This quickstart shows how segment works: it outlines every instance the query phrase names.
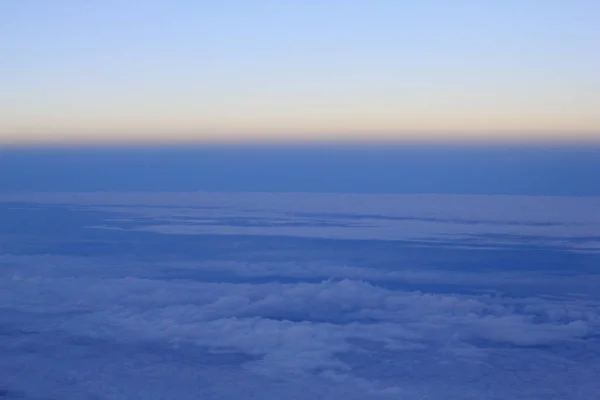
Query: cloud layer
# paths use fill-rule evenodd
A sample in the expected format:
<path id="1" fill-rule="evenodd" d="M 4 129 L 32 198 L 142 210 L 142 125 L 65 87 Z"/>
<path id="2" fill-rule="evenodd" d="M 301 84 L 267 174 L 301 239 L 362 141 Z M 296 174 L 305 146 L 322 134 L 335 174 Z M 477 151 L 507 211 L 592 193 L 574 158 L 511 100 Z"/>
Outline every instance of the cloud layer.
<path id="1" fill-rule="evenodd" d="M 38 399 L 192 399 L 201 398 L 388 399 L 594 399 L 600 392 L 595 376 L 600 372 L 600 298 L 596 292 L 599 276 L 575 263 L 559 271 L 500 268 L 483 271 L 444 268 L 444 264 L 422 265 L 425 257 L 398 260 L 385 267 L 312 254 L 308 256 L 290 242 L 288 252 L 275 252 L 277 239 L 266 235 L 247 260 L 239 260 L 237 254 L 216 251 L 206 259 L 162 257 L 146 258 L 126 253 L 99 255 L 60 255 L 59 239 L 73 240 L 59 229 L 53 237 L 41 236 L 57 254 L 27 253 L 16 245 L 37 240 L 34 231 L 29 238 L 2 236 L 4 254 L 0 255 L 0 374 L 0 397 Z M 232 210 L 168 207 L 162 199 L 159 207 L 119 204 L 123 208 L 113 209 L 104 204 L 82 204 L 79 198 L 68 208 L 101 210 L 121 232 L 111 240 L 147 241 L 156 236 L 133 236 L 149 220 L 177 217 L 198 218 L 197 212 L 216 219 L 243 215 L 245 205 Z M 488 214 L 487 226 L 513 226 L 521 217 L 514 213 L 501 218 Z M 276 225 L 282 211 L 267 203 L 264 211 L 249 210 Z M 562 223 L 585 224 L 573 214 L 555 218 Z M 443 218 L 423 210 L 411 219 Z M 487 263 L 484 250 L 465 250 Z M 339 223 L 341 216 L 325 217 L 322 210 L 322 222 Z M 382 257 L 374 241 L 368 258 Z M 543 211 L 525 221 L 541 223 Z M 444 219 L 467 218 L 457 211 Z M 437 245 L 429 243 L 427 252 L 433 252 Z M 445 221 L 449 230 L 453 224 L 466 223 Z M 90 231 L 82 221 L 81 232 Z M 235 243 L 237 235 L 224 238 Z M 356 227 L 339 228 L 354 232 Z"/>

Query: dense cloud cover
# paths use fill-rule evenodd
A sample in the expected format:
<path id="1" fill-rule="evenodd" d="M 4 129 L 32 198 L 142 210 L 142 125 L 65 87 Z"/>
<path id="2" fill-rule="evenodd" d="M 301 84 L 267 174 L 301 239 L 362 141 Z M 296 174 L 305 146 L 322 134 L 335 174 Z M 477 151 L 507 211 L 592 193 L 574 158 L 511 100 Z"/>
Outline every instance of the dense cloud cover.
<path id="1" fill-rule="evenodd" d="M 107 193 L 90 195 L 56 194 L 3 197 L 0 233 L 0 398 L 53 399 L 238 399 L 243 398 L 288 399 L 591 399 L 600 395 L 600 295 L 598 215 L 598 199 L 447 196 L 269 195 L 196 194 L 148 195 Z"/>

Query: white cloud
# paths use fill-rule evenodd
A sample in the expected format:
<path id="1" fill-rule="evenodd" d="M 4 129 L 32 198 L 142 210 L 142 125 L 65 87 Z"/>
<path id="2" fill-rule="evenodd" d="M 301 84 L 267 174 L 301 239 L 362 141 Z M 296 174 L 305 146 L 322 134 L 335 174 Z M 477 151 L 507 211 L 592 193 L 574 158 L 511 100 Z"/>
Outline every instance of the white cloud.
<path id="1" fill-rule="evenodd" d="M 81 275 L 81 270 L 90 270 L 90 263 L 103 261 L 63 257 L 23 257 L 6 255 L 0 259 L 11 278 L 0 281 L 0 298 L 3 326 L 37 333 L 29 339 L 34 346 L 46 346 L 58 337 L 57 350 L 71 355 L 67 363 L 82 362 L 68 343 L 72 340 L 129 348 L 160 346 L 184 354 L 191 348 L 202 349 L 202 354 L 211 355 L 212 371 L 226 367 L 220 360 L 230 356 L 240 358 L 233 370 L 227 370 L 227 376 L 236 376 L 235 367 L 256 378 L 279 381 L 288 385 L 303 380 L 318 397 L 336 399 L 344 390 L 326 390 L 320 385 L 328 381 L 334 386 L 344 382 L 344 389 L 352 388 L 358 398 L 407 396 L 415 399 L 429 391 L 416 381 L 407 387 L 394 384 L 393 380 L 367 378 L 356 368 L 361 358 L 408 360 L 431 359 L 437 366 L 430 371 L 414 372 L 422 380 L 434 373 L 438 385 L 451 384 L 436 370 L 446 364 L 466 363 L 466 369 L 485 364 L 498 351 L 495 347 L 570 346 L 600 333 L 600 320 L 598 302 L 576 298 L 513 298 L 488 295 L 443 294 L 388 289 L 356 279 L 328 280 L 317 283 L 220 283 Z M 2 343 L 5 352 L 23 345 L 22 339 L 16 337 Z M 154 353 L 142 356 L 134 352 L 136 363 Z M 273 383 L 263 382 L 264 388 L 272 388 Z M 400 367 L 391 364 L 389 373 Z M 120 362 L 127 362 L 125 352 Z"/>
<path id="2" fill-rule="evenodd" d="M 479 272 L 412 265 L 406 258 L 384 269 L 320 259 L 305 261 L 279 261 L 274 251 L 268 261 L 203 260 L 134 260 L 130 255 L 91 258 L 50 255 L 0 255 L 0 389 L 20 390 L 24 398 L 190 399 L 197 398 L 396 399 L 543 399 L 555 397 L 573 400 L 590 400 L 600 393 L 596 377 L 600 369 L 600 315 L 599 276 L 589 269 L 557 275 L 541 267 L 527 271 L 511 269 Z M 535 243 L 552 243 L 568 250 L 587 246 L 570 240 L 599 228 L 598 199 L 542 199 L 435 196 L 273 195 L 178 194 L 144 197 L 137 194 L 96 194 L 92 195 L 35 195 L 31 200 L 113 212 L 105 222 L 108 227 L 125 229 L 119 224 L 141 224 L 134 229 L 246 234 L 285 233 L 294 236 L 354 238 L 409 238 L 421 240 L 423 244 L 492 233 L 517 234 L 521 237 L 479 238 L 479 244 L 519 243 L 527 236 Z M 228 225 L 222 218 L 243 219 L 263 226 Z M 375 216 L 412 217 L 408 220 L 371 217 Z M 315 226 L 285 226 L 291 221 Z M 353 218 L 343 213 L 372 215 Z M 126 221 L 114 219 L 116 210 Z"/>
<path id="3" fill-rule="evenodd" d="M 174 344 L 188 343 L 209 349 L 243 353 L 260 358 L 248 364 L 249 369 L 275 375 L 285 371 L 303 374 L 325 369 L 346 371 L 348 367 L 335 356 L 339 353 L 359 350 L 352 340 L 359 339 L 380 343 L 389 349 L 405 349 L 409 351 L 426 346 L 461 346 L 479 338 L 500 344 L 520 346 L 549 345 L 600 334 L 599 312 L 578 301 L 527 299 L 520 300 L 486 295 L 439 294 L 385 289 L 362 281 L 350 280 L 287 284 L 271 283 L 257 284 L 207 283 L 188 281 L 167 281 L 133 278 L 112 279 L 59 277 L 42 277 L 37 275 L 4 282 L 2 300 L 5 305 L 12 298 L 14 310 L 46 314 L 70 312 L 75 314 L 56 325 L 44 325 L 65 334 L 73 334 L 120 341 L 157 341 Z M 26 295 L 25 301 L 13 302 Z"/>

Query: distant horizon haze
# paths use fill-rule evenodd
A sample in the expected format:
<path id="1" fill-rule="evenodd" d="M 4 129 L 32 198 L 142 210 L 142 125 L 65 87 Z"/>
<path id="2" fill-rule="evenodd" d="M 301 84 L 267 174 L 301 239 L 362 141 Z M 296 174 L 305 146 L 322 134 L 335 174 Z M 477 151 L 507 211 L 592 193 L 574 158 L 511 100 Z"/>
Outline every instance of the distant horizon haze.
<path id="1" fill-rule="evenodd" d="M 151 191 L 169 192 L 192 191 L 235 192 L 291 192 L 441 194 L 490 194 L 561 196 L 600 196 L 600 144 L 561 144 L 553 143 L 505 144 L 437 144 L 426 143 L 407 145 L 371 143 L 367 145 L 334 143 L 277 145 L 272 143 L 248 145 L 241 144 L 126 146 L 44 146 L 0 147 L 0 192 L 49 191 Z"/>
<path id="2" fill-rule="evenodd" d="M 399 147 L 422 146 L 527 146 L 563 146 L 600 145 L 600 132 L 549 132 L 545 131 L 533 132 L 511 131 L 495 132 L 450 132 L 446 131 L 404 132 L 379 132 L 375 131 L 335 132 L 320 131 L 308 132 L 283 131 L 281 132 L 246 133 L 234 132 L 216 132 L 199 134 L 189 133 L 167 133 L 159 132 L 142 134 L 140 133 L 116 135 L 98 134 L 92 135 L 55 133 L 51 135 L 30 135 L 7 137 L 0 136 L 0 148 L 37 148 L 51 147 L 66 148 L 73 147 L 90 148 L 149 147 L 162 146 L 173 147 L 190 145 L 195 147 L 226 146 L 266 147 L 271 146 L 317 146 L 392 146 Z"/>

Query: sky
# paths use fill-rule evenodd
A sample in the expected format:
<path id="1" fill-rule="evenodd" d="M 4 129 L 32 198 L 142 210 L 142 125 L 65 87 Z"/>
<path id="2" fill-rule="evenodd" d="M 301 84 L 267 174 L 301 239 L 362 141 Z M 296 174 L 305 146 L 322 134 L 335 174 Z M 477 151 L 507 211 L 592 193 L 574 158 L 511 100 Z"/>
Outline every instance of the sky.
<path id="1" fill-rule="evenodd" d="M 186 142 L 403 141 L 503 141 L 600 140 L 600 3 L 595 0 L 416 1 L 388 0 L 253 1 L 141 0 L 10 0 L 0 2 L 0 145 Z"/>

